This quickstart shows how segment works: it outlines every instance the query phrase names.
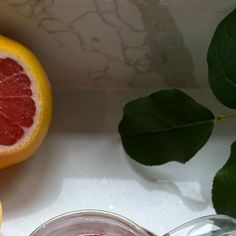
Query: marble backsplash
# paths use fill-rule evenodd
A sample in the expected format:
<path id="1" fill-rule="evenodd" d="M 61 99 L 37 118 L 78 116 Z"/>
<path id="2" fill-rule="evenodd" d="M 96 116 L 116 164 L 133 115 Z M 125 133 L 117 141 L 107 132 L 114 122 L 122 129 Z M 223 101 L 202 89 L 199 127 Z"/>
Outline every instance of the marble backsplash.
<path id="1" fill-rule="evenodd" d="M 156 88 L 169 86 L 182 87 L 208 87 L 206 57 L 207 49 L 214 31 L 219 21 L 231 11 L 236 5 L 236 0 L 0 0 L 0 24 L 1 34 L 11 37 L 23 43 L 33 50 L 41 60 L 48 73 L 50 80 L 55 88 L 112 87 Z"/>

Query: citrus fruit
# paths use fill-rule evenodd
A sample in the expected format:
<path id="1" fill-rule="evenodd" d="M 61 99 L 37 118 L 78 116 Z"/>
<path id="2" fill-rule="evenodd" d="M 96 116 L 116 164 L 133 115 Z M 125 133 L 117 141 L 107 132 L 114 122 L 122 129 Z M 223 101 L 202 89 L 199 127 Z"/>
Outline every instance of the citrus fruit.
<path id="1" fill-rule="evenodd" d="M 50 86 L 45 71 L 38 60 L 31 51 L 19 43 L 0 35 L 0 169 L 20 162 L 30 157 L 36 150 L 42 142 L 47 132 L 51 119 L 52 103 Z"/>

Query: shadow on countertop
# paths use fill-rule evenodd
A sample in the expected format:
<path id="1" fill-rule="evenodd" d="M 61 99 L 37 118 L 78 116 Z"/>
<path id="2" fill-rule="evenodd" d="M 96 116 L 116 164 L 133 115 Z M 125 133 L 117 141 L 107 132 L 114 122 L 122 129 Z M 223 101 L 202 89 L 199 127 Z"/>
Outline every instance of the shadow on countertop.
<path id="1" fill-rule="evenodd" d="M 128 101 L 136 97 L 144 95 L 151 91 L 104 91 L 82 90 L 80 91 L 64 91 L 56 92 L 54 102 L 55 106 L 53 123 L 47 138 L 36 154 L 30 159 L 22 163 L 0 171 L 0 197 L 4 207 L 4 219 L 10 219 L 19 218 L 23 215 L 29 215 L 42 210 L 53 204 L 59 197 L 65 179 L 82 180 L 122 180 L 127 181 L 131 180 L 139 184 L 151 193 L 155 191 L 164 192 L 178 196 L 185 206 L 194 211 L 200 211 L 210 206 L 210 190 L 211 182 L 216 171 L 223 165 L 229 154 L 231 141 L 235 139 L 235 135 L 232 129 L 233 121 L 221 123 L 217 126 L 212 137 L 207 144 L 187 166 L 179 165 L 168 168 L 157 167 L 154 172 L 147 168 L 131 162 L 123 150 L 117 131 L 117 127 L 122 115 L 122 107 Z M 183 194 L 181 190 L 173 181 L 186 181 L 199 183 L 201 197 L 200 201 Z M 209 92 L 201 92 L 201 100 L 211 101 Z M 84 193 L 81 188 L 79 194 Z M 197 92 L 192 94 L 197 97 Z M 182 175 L 178 175 L 180 171 Z"/>

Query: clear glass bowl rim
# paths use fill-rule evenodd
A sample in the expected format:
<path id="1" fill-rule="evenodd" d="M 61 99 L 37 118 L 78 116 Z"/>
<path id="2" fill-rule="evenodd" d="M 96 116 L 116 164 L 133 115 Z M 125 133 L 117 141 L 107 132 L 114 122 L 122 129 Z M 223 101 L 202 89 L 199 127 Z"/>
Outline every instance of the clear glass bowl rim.
<path id="1" fill-rule="evenodd" d="M 98 216 L 114 220 L 133 229 L 134 230 L 141 236 L 150 236 L 150 235 L 147 231 L 137 224 L 127 218 L 116 213 L 111 212 L 103 210 L 98 210 L 88 209 L 86 210 L 79 210 L 67 212 L 54 217 L 45 222 L 35 229 L 29 236 L 36 236 L 41 232 L 47 228 L 49 227 L 53 227 L 53 225 L 63 221 L 63 220 L 70 219 L 70 218 L 78 216 L 83 217 L 83 216 L 87 217 L 89 216 L 94 217 Z"/>

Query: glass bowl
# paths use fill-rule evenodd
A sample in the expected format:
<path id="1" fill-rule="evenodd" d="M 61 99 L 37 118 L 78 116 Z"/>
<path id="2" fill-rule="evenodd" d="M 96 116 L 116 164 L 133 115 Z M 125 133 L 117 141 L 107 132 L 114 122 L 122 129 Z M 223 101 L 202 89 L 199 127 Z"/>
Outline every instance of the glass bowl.
<path id="1" fill-rule="evenodd" d="M 129 220 L 119 215 L 112 213 L 104 211 L 92 210 L 86 210 L 84 211 L 77 211 L 64 214 L 56 217 L 48 221 L 35 230 L 30 236 L 150 236 L 146 231 L 136 224 Z"/>

